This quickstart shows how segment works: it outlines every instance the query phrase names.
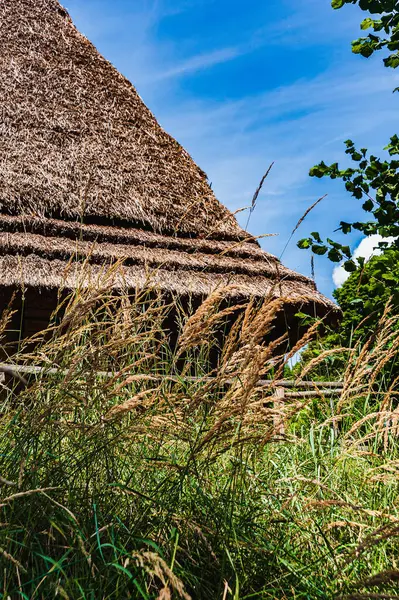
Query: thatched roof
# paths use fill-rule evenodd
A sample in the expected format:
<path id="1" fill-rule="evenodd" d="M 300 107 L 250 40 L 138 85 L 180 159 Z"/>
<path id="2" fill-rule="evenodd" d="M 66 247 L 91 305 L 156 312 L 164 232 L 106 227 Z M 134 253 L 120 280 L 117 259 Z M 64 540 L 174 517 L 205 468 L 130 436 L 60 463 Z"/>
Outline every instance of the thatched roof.
<path id="1" fill-rule="evenodd" d="M 265 296 L 273 289 L 275 293 L 289 296 L 292 302 L 314 302 L 320 307 L 333 308 L 333 304 L 318 293 L 312 281 L 283 267 L 277 259 L 263 251 L 238 224 L 234 216 L 215 198 L 204 173 L 178 143 L 162 129 L 130 83 L 118 72 L 74 26 L 66 10 L 55 0 L 0 0 L 0 285 L 24 285 L 55 288 L 64 282 L 72 288 L 79 277 L 78 263 L 71 266 L 71 260 L 86 258 L 96 273 L 105 265 L 124 258 L 123 282 L 115 281 L 115 287 L 143 285 L 149 273 L 162 288 L 180 293 L 207 294 L 218 284 L 232 283 L 240 296 Z"/>

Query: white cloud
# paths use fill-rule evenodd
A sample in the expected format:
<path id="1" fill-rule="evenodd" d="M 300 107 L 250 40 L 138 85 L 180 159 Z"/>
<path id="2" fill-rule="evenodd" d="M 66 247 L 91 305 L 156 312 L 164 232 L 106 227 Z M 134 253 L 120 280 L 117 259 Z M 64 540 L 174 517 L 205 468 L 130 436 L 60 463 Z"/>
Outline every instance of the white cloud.
<path id="1" fill-rule="evenodd" d="M 229 48 L 224 48 L 207 53 L 195 55 L 179 63 L 178 65 L 151 75 L 149 77 L 147 81 L 144 79 L 140 82 L 143 84 L 154 83 L 162 80 L 180 77 L 205 69 L 233 60 L 246 52 L 246 48 L 234 47 Z"/>
<path id="2" fill-rule="evenodd" d="M 390 243 L 394 241 L 394 237 L 387 238 L 383 238 L 379 235 L 373 235 L 363 239 L 354 251 L 353 256 L 355 258 L 363 257 L 368 261 L 373 256 L 381 254 L 381 251 L 378 247 L 378 243 L 382 241 Z M 341 287 L 349 277 L 350 275 L 341 265 L 336 267 L 333 272 L 333 281 L 336 287 Z"/>

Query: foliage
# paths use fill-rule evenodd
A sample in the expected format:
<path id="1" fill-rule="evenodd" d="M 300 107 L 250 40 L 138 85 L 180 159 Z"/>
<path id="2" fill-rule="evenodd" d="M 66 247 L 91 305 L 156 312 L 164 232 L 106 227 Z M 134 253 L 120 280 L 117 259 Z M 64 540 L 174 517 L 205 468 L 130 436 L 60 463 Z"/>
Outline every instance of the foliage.
<path id="1" fill-rule="evenodd" d="M 342 345 L 352 345 L 360 340 L 366 340 L 372 331 L 374 332 L 389 300 L 395 314 L 399 314 L 399 289 L 397 284 L 399 276 L 399 251 L 395 248 L 389 248 L 382 255 L 372 257 L 368 263 L 360 270 L 352 274 L 344 284 L 333 293 L 343 312 L 343 319 L 340 325 L 339 333 Z"/>
<path id="2" fill-rule="evenodd" d="M 356 167 L 340 169 L 337 162 L 329 166 L 322 162 L 311 169 L 310 175 L 319 178 L 326 177 L 343 179 L 347 191 L 354 197 L 362 202 L 362 208 L 368 215 L 367 220 L 350 223 L 340 221 L 339 230 L 344 234 L 349 234 L 355 229 L 367 236 L 378 234 L 385 238 L 392 236 L 398 239 L 399 233 L 399 160 L 395 158 L 383 160 L 369 154 L 366 148 L 357 149 L 352 140 L 346 140 L 346 152 L 356 164 Z M 379 19 L 366 18 L 361 24 L 362 30 L 373 26 L 374 32 L 384 31 L 388 38 L 381 38 L 373 34 L 353 42 L 352 48 L 354 52 L 368 57 L 376 51 L 386 48 L 392 52 L 384 61 L 385 66 L 396 68 L 399 64 L 399 3 L 395 0 L 333 0 L 333 8 L 340 8 L 346 4 L 359 4 L 360 8 L 373 14 L 381 14 Z M 344 267 L 349 273 L 364 265 L 362 259 L 354 260 L 349 246 L 335 241 L 329 238 L 324 243 L 318 232 L 313 232 L 309 237 L 299 241 L 298 246 L 303 249 L 311 248 L 314 253 L 320 255 L 326 254 L 331 261 L 336 262 L 344 261 Z M 399 137 L 394 135 L 385 149 L 392 158 L 399 155 Z M 389 247 L 389 241 L 381 241 L 380 248 Z"/>
<path id="3" fill-rule="evenodd" d="M 299 372 L 301 367 L 328 350 L 343 348 L 355 348 L 357 344 L 366 344 L 377 332 L 379 323 L 389 302 L 393 314 L 399 314 L 399 289 L 397 284 L 399 276 L 399 250 L 394 247 L 385 250 L 381 255 L 374 256 L 359 270 L 351 274 L 341 287 L 338 288 L 332 293 L 342 311 L 342 319 L 338 328 L 331 329 L 327 327 L 320 339 L 313 340 L 302 354 L 300 363 L 295 370 Z M 347 350 L 327 356 L 320 369 L 312 375 L 322 379 L 328 370 L 328 379 L 340 379 L 346 367 Z M 393 376 L 399 373 L 399 359 L 395 356 L 385 371 Z"/>
<path id="4" fill-rule="evenodd" d="M 388 57 L 384 59 L 385 66 L 395 68 L 399 65 L 399 4 L 398 0 L 332 0 L 332 7 L 335 9 L 340 9 L 346 4 L 356 4 L 363 10 L 368 12 L 373 15 L 379 15 L 379 18 L 373 18 L 367 17 L 361 23 L 361 30 L 373 29 L 373 33 L 352 42 L 352 51 L 365 57 L 369 58 L 374 52 L 387 49 L 390 53 Z M 382 33 L 387 37 L 382 37 L 376 34 Z"/>
<path id="5" fill-rule="evenodd" d="M 399 431 L 394 398 L 398 391 L 384 380 L 385 357 L 398 351 L 397 318 L 386 315 L 373 344 L 362 351 L 348 352 L 344 394 L 334 400 L 287 397 L 284 403 L 274 406 L 273 378 L 279 378 L 289 357 L 277 355 L 281 341 L 265 343 L 265 334 L 271 329 L 282 302 L 269 300 L 259 306 L 249 303 L 219 349 L 219 365 L 209 380 L 209 353 L 214 332 L 237 307 L 223 308 L 220 289 L 190 316 L 174 305 L 182 325 L 177 346 L 171 346 L 163 326 L 166 311 L 149 292 L 134 298 L 114 298 L 106 291 L 77 290 L 29 355 L 16 353 L 14 362 L 42 365 L 44 373 L 31 377 L 24 390 L 8 382 L 1 399 L 0 444 L 0 597 L 39 600 L 59 597 L 73 600 L 144 599 L 244 599 L 364 597 L 369 593 L 392 597 L 398 572 L 399 509 L 398 504 Z M 258 387 L 259 379 L 270 379 L 270 386 Z M 309 333 L 295 350 L 309 342 Z"/>
<path id="6" fill-rule="evenodd" d="M 341 221 L 339 229 L 346 235 L 356 230 L 367 236 L 378 234 L 385 238 L 393 237 L 399 239 L 399 160 L 395 158 L 391 160 L 382 160 L 372 155 L 369 157 L 366 149 L 357 150 L 352 141 L 348 140 L 346 144 L 346 152 L 356 164 L 354 168 L 340 169 L 338 163 L 328 166 L 323 162 L 312 168 L 310 172 L 311 176 L 320 178 L 328 176 L 332 179 L 342 179 L 345 183 L 345 188 L 354 197 L 362 202 L 362 209 L 372 217 L 369 221 L 349 223 Z M 354 272 L 358 266 L 363 267 L 363 260 L 358 258 L 357 265 L 351 257 L 351 251 L 349 247 L 334 241 L 328 238 L 326 244 L 322 242 L 320 235 L 314 231 L 309 238 L 301 240 L 298 244 L 300 248 L 311 248 L 314 253 L 320 255 L 326 254 L 330 260 L 338 263 L 345 258 L 344 267 L 348 272 Z M 397 156 L 399 152 L 399 138 L 395 135 L 386 149 L 391 156 Z M 380 241 L 379 248 L 385 248 L 390 245 L 390 241 Z"/>

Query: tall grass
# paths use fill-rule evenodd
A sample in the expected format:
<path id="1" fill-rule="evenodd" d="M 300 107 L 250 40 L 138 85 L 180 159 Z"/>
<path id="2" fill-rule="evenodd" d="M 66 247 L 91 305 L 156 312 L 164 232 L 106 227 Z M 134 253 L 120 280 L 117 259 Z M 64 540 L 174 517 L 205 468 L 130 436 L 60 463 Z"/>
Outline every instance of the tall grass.
<path id="1" fill-rule="evenodd" d="M 15 363 L 42 366 L 45 372 L 29 379 L 27 387 L 9 380 L 0 397 L 0 598 L 95 600 L 122 599 L 230 599 L 397 598 L 399 533 L 398 477 L 399 473 L 399 418 L 397 382 L 386 377 L 386 365 L 399 346 L 396 322 L 387 311 L 373 340 L 363 348 L 349 350 L 343 392 L 340 398 L 287 399 L 283 405 L 275 405 L 273 382 L 282 376 L 290 355 L 285 354 L 285 336 L 266 344 L 284 299 L 227 308 L 222 303 L 227 290 L 218 290 L 193 314 L 186 314 L 180 305 L 164 306 L 153 290 L 116 298 L 106 285 L 101 289 L 80 289 L 60 305 L 47 332 L 25 346 L 11 358 Z M 177 344 L 171 343 L 163 323 L 172 307 L 180 324 Z M 236 325 L 223 337 L 216 336 L 233 313 Z M 215 369 L 213 341 L 222 338 Z M 292 352 L 297 351 L 310 340 L 311 331 Z M 259 380 L 270 379 L 270 386 L 259 387 Z M 302 376 L 311 377 L 313 363 Z"/>

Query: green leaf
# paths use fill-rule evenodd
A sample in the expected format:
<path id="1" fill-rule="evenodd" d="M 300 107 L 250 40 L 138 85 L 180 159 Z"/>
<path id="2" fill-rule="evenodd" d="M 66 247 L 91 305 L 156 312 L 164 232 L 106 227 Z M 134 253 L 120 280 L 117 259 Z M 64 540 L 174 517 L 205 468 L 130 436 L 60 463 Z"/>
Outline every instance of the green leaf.
<path id="1" fill-rule="evenodd" d="M 323 245 L 321 245 L 313 244 L 312 248 L 312 252 L 317 255 L 322 255 L 326 254 L 328 250 L 327 246 Z"/>
<path id="2" fill-rule="evenodd" d="M 312 168 L 311 168 L 309 173 L 311 177 L 314 177 L 321 178 L 329 174 L 330 170 L 330 169 L 323 161 L 318 165 L 316 165 Z"/>
<path id="3" fill-rule="evenodd" d="M 309 317 L 310 316 L 306 314 L 301 312 L 299 312 L 295 314 L 295 318 L 302 319 L 308 319 Z"/>
<path id="4" fill-rule="evenodd" d="M 362 10 L 367 10 L 372 13 L 379 13 L 383 12 L 384 8 L 383 3 L 386 7 L 387 2 L 389 2 L 389 0 L 359 0 L 359 5 Z M 354 4 L 353 0 L 350 1 Z"/>
<path id="5" fill-rule="evenodd" d="M 327 242 L 334 248 L 340 250 L 342 249 L 342 247 L 340 243 L 336 242 L 329 238 L 327 238 Z"/>
<path id="6" fill-rule="evenodd" d="M 311 232 L 311 236 L 313 237 L 316 242 L 321 243 L 322 243 L 322 241 L 320 237 L 320 234 L 317 232 Z"/>
<path id="7" fill-rule="evenodd" d="M 382 277 L 385 281 L 397 283 L 398 279 L 398 277 L 391 273 L 384 273 L 383 272 Z"/>
<path id="8" fill-rule="evenodd" d="M 349 260 L 345 262 L 343 266 L 346 271 L 350 273 L 355 272 L 357 269 L 356 263 L 352 260 Z"/>
<path id="9" fill-rule="evenodd" d="M 303 249 L 308 249 L 311 245 L 311 240 L 308 238 L 303 239 L 299 240 L 297 244 L 298 248 Z"/>
<path id="10" fill-rule="evenodd" d="M 341 221 L 340 226 L 341 229 L 344 234 L 347 234 L 351 232 L 352 230 L 352 225 L 349 223 Z"/>
<path id="11" fill-rule="evenodd" d="M 374 20 L 370 18 L 365 18 L 361 23 L 361 28 L 362 30 L 366 30 L 374 26 Z"/>
<path id="12" fill-rule="evenodd" d="M 351 258 L 351 254 L 350 247 L 348 246 L 341 246 L 341 250 L 344 255 L 348 257 L 346 258 Z"/>
<path id="13" fill-rule="evenodd" d="M 373 200 L 369 199 L 363 204 L 362 209 L 368 212 L 371 212 L 374 206 Z"/>
<path id="14" fill-rule="evenodd" d="M 365 262 L 366 262 L 364 257 L 358 257 L 357 260 L 359 267 L 362 268 L 365 266 Z"/>
<path id="15" fill-rule="evenodd" d="M 340 262 L 342 258 L 342 255 L 340 251 L 335 248 L 333 248 L 329 250 L 328 255 L 329 260 L 336 263 Z"/>
<path id="16" fill-rule="evenodd" d="M 397 68 L 399 65 L 399 54 L 394 54 L 383 60 L 386 67 Z"/>
<path id="17" fill-rule="evenodd" d="M 331 5 L 333 9 L 339 9 L 343 7 L 345 3 L 345 0 L 332 0 Z"/>
<path id="18" fill-rule="evenodd" d="M 356 54 L 361 54 L 363 57 L 368 58 L 372 55 L 377 48 L 378 44 L 375 41 L 365 38 L 352 42 L 352 52 Z"/>

